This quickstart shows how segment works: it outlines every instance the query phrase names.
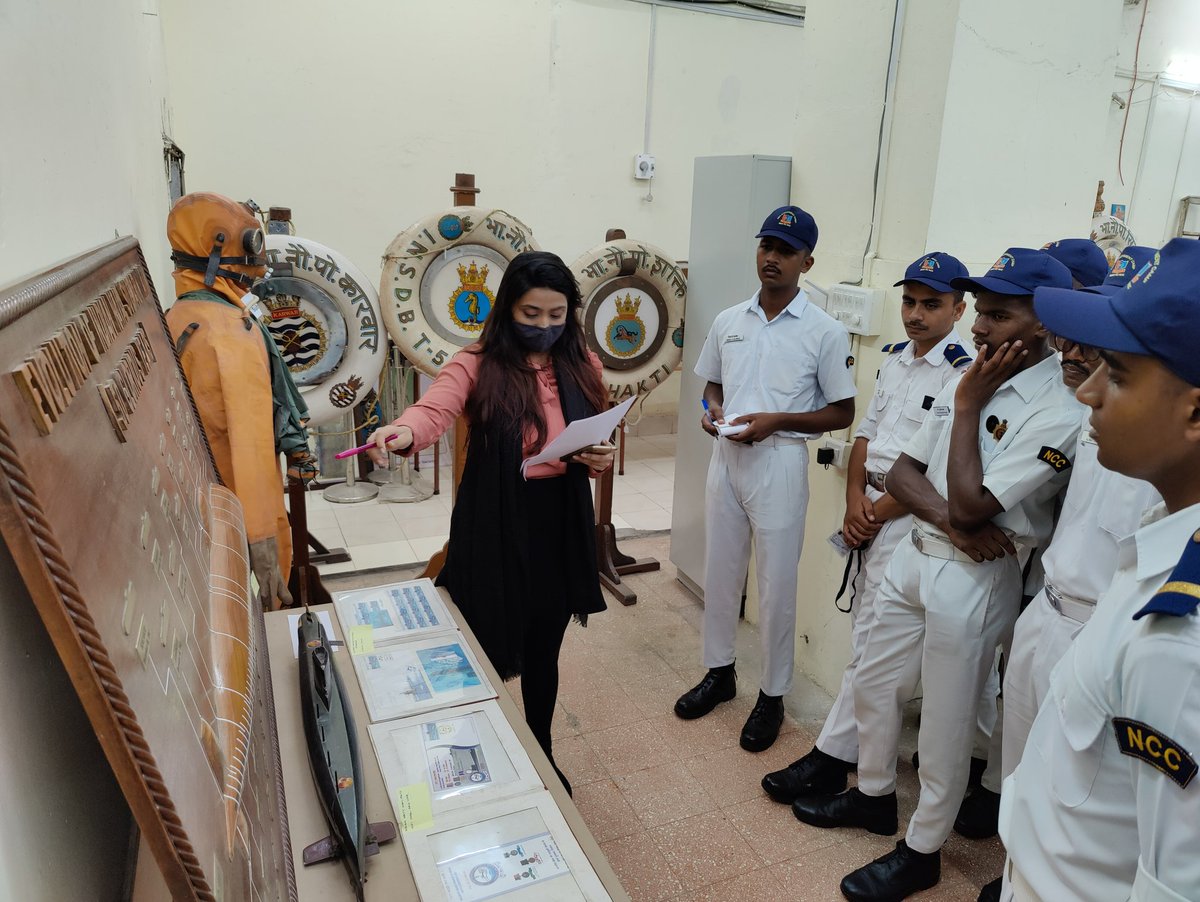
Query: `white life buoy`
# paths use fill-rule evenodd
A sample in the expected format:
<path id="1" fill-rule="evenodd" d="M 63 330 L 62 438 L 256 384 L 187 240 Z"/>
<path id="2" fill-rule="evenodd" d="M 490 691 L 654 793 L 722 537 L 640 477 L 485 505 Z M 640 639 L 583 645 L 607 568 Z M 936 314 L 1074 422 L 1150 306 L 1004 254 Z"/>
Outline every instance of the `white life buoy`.
<path id="1" fill-rule="evenodd" d="M 383 321 L 392 339 L 417 369 L 433 377 L 455 352 L 478 340 L 506 266 L 519 252 L 538 249 L 530 228 L 504 211 L 470 207 L 457 207 L 418 222 L 396 236 L 385 252 L 380 288 Z"/>
<path id="2" fill-rule="evenodd" d="M 1105 253 L 1110 270 L 1127 246 L 1136 243 L 1133 233 L 1123 221 L 1113 216 L 1099 214 L 1093 218 L 1092 223 L 1091 238 Z"/>
<path id="3" fill-rule="evenodd" d="M 310 239 L 287 235 L 266 235 L 266 255 L 273 274 L 268 283 L 264 303 L 272 317 L 268 325 L 310 411 L 310 425 L 319 425 L 340 417 L 374 389 L 386 359 L 386 338 L 381 335 L 378 298 L 373 285 L 345 256 Z"/>
<path id="4" fill-rule="evenodd" d="M 576 260 L 571 267 L 578 278 L 583 299 L 583 325 L 588 344 L 601 360 L 611 401 L 648 393 L 668 378 L 682 358 L 686 279 L 669 254 L 658 247 L 631 239 L 616 239 L 594 247 Z"/>

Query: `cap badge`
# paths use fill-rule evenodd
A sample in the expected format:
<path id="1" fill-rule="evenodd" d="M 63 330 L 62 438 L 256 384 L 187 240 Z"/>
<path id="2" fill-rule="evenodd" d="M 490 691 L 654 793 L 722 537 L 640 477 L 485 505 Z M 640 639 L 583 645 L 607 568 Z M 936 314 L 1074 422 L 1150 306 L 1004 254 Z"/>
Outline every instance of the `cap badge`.
<path id="1" fill-rule="evenodd" d="M 1156 252 L 1152 260 L 1147 262 L 1129 282 L 1129 288 L 1141 281 L 1149 281 L 1160 263 L 1160 254 Z"/>
<path id="2" fill-rule="evenodd" d="M 1124 276 L 1132 263 L 1135 262 L 1127 255 L 1122 255 L 1117 261 L 1109 275 L 1112 276 Z"/>
<path id="3" fill-rule="evenodd" d="M 932 257 L 927 257 L 920 263 L 920 271 L 925 272 L 934 272 L 940 265 L 936 259 Z"/>
<path id="4" fill-rule="evenodd" d="M 784 211 L 777 219 L 778 224 L 785 227 L 790 227 L 796 225 L 796 217 L 794 213 L 790 211 Z"/>
<path id="5" fill-rule="evenodd" d="M 1002 271 L 1011 266 L 1015 266 L 1015 261 L 1011 254 L 1005 253 L 992 265 L 990 271 Z"/>

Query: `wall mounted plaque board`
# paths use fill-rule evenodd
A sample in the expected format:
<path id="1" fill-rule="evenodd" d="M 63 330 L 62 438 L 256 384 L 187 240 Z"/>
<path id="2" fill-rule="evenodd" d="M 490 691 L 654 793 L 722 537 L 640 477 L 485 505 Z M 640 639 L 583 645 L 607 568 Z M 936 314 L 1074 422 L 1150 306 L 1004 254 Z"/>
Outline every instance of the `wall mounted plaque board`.
<path id="1" fill-rule="evenodd" d="M 220 485 L 139 248 L 133 238 L 122 238 L 0 293 L 0 529 L 174 900 L 273 902 L 296 898 L 261 615 L 251 601 L 243 522 L 237 498 Z"/>

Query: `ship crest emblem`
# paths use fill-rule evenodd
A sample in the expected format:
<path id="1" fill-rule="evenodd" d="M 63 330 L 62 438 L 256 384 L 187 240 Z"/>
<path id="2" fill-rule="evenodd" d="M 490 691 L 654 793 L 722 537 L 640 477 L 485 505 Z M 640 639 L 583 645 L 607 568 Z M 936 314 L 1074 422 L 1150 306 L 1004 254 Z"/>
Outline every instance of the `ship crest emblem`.
<path id="1" fill-rule="evenodd" d="M 329 339 L 325 324 L 319 317 L 301 307 L 299 298 L 277 294 L 264 301 L 270 317 L 266 325 L 280 350 L 282 358 L 292 373 L 299 374 L 309 370 L 324 357 L 328 349 Z"/>
<path id="2" fill-rule="evenodd" d="M 632 294 L 626 294 L 624 298 L 618 297 L 615 302 L 617 314 L 608 324 L 605 330 L 605 342 L 609 351 L 617 358 L 626 359 L 635 356 L 646 344 L 646 328 L 641 318 L 637 314 L 642 300 L 633 298 Z"/>
<path id="3" fill-rule="evenodd" d="M 468 268 L 459 263 L 458 270 L 460 284 L 451 294 L 449 302 L 449 312 L 452 323 L 467 332 L 478 332 L 482 330 L 485 321 L 494 303 L 494 296 L 485 283 L 490 269 L 486 263 L 481 270 L 472 259 Z"/>

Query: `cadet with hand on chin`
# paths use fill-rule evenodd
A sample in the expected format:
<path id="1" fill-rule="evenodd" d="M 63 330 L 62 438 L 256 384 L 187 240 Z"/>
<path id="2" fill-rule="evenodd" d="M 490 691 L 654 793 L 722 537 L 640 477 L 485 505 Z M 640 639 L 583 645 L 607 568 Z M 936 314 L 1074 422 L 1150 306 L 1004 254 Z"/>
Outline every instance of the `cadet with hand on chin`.
<path id="1" fill-rule="evenodd" d="M 788 767 L 766 775 L 761 784 L 771 798 L 789 805 L 801 795 L 842 791 L 858 759 L 858 730 L 854 706 L 854 679 L 876 611 L 876 597 L 883 574 L 898 544 L 907 538 L 912 526 L 912 515 L 883 488 L 887 472 L 925 418 L 935 396 L 973 360 L 954 329 L 965 310 L 964 293 L 951 287 L 951 279 L 968 276 L 967 268 L 952 255 L 936 252 L 914 260 L 896 286 L 902 288 L 901 315 L 908 340 L 884 346 L 886 354 L 868 409 L 858 427 L 847 470 L 846 506 L 842 534 L 847 545 L 863 550 L 852 597 L 851 659 L 843 674 L 841 687 L 812 750 Z"/>
<path id="2" fill-rule="evenodd" d="M 954 280 L 951 286 L 974 292 L 976 316 L 972 331 L 979 354 L 973 366 L 935 397 L 928 417 L 889 472 L 885 487 L 915 515 L 911 540 L 900 544 L 885 574 L 855 684 L 855 709 L 859 724 L 858 786 L 842 794 L 801 797 L 792 806 L 797 819 L 820 828 L 856 826 L 886 836 L 899 829 L 895 777 L 902 709 L 920 681 L 925 689 L 918 740 L 921 794 L 905 835 L 894 851 L 852 872 L 841 881 L 842 893 L 853 902 L 895 901 L 935 885 L 940 880 L 940 850 L 950 833 L 969 778 L 969 759 L 983 686 L 994 667 L 996 648 L 1016 620 L 1021 594 L 1020 551 L 1050 536 L 1056 497 L 1066 482 L 1082 413 L 1061 380 L 1059 364 L 1033 311 L 1032 294 L 1038 286 L 1071 287 L 1070 271 L 1042 251 L 1010 247 L 982 277 Z"/>
<path id="3" fill-rule="evenodd" d="M 799 279 L 812 267 L 818 227 L 812 217 L 797 206 L 784 206 L 769 214 L 758 234 L 757 269 L 761 287 L 751 298 L 717 315 L 695 368 L 706 381 L 703 429 L 716 438 L 706 484 L 706 552 L 703 662 L 708 671 L 698 685 L 677 700 L 675 714 L 687 720 L 704 716 L 736 694 L 734 662 L 736 627 L 753 538 L 756 555 L 763 665 L 758 699 L 741 733 L 740 744 L 746 751 L 763 751 L 776 740 L 784 715 L 782 699 L 792 685 L 798 573 L 808 499 L 806 442 L 821 433 L 847 427 L 853 421 L 855 388 L 848 336 L 843 326 L 809 301 Z M 743 426 L 742 431 L 720 438 L 718 425 Z"/>

